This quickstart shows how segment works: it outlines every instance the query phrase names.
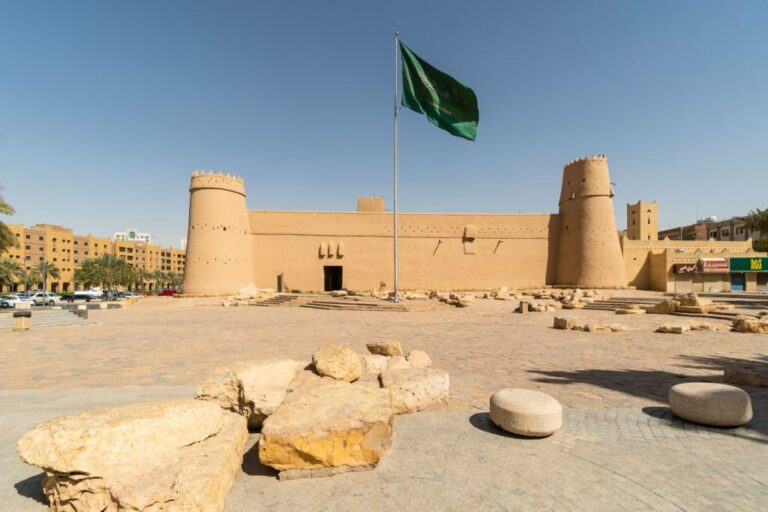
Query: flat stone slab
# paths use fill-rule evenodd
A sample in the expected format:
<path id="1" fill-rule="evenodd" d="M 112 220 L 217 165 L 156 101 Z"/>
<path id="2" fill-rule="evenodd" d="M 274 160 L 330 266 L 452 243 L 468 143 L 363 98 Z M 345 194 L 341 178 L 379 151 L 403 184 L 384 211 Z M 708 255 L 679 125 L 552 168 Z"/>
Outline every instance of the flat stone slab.
<path id="1" fill-rule="evenodd" d="M 391 368 L 381 373 L 380 379 L 382 386 L 390 393 L 392 406 L 397 413 L 411 413 L 445 405 L 448 403 L 450 378 L 447 372 L 431 368 L 414 368 L 410 367 L 398 368 Z"/>

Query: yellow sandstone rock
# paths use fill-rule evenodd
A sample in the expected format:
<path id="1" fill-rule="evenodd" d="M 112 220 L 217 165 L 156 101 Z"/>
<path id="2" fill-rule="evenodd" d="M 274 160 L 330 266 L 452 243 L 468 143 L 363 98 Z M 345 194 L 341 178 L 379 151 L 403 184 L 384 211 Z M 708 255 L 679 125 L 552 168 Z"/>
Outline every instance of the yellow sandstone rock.
<path id="1" fill-rule="evenodd" d="M 376 466 L 391 443 L 392 413 L 388 390 L 355 385 L 323 379 L 306 387 L 295 390 L 277 411 L 265 421 L 259 443 L 259 458 L 262 463 L 281 471 L 285 470 L 330 467 L 345 467 Z"/>

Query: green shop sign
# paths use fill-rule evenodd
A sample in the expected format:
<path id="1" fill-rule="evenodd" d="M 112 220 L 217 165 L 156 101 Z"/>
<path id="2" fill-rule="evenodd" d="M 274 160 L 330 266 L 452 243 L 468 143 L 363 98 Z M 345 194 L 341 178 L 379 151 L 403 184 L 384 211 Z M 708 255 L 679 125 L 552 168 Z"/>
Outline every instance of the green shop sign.
<path id="1" fill-rule="evenodd" d="M 768 258 L 762 257 L 730 257 L 730 272 L 768 272 Z"/>

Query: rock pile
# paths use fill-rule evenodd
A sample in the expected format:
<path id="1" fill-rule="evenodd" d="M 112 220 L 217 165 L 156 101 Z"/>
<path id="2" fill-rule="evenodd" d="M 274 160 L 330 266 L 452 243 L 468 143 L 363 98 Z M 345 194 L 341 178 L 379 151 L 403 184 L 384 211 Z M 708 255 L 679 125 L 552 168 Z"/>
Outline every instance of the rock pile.
<path id="1" fill-rule="evenodd" d="M 276 294 L 274 289 L 260 289 L 252 284 L 240 289 L 237 295 L 230 296 L 223 300 L 221 304 L 224 307 L 228 307 L 246 305 L 252 305 L 275 296 Z"/>
<path id="2" fill-rule="evenodd" d="M 743 316 L 741 315 L 732 320 L 734 332 L 747 333 L 768 333 L 768 317 L 762 316 L 758 318 Z"/>
<path id="3" fill-rule="evenodd" d="M 627 331 L 628 327 L 621 324 L 616 324 L 606 325 L 590 323 L 584 324 L 579 323 L 576 319 L 572 318 L 554 317 L 553 329 L 579 331 L 594 333 L 620 332 Z"/>
<path id="4" fill-rule="evenodd" d="M 676 295 L 673 299 L 666 299 L 654 305 L 644 307 L 648 314 L 671 314 L 677 312 L 683 313 L 706 314 L 718 310 L 734 309 L 734 306 L 729 304 L 717 304 L 709 299 L 700 297 L 694 292 Z"/>
<path id="5" fill-rule="evenodd" d="M 262 430 L 258 450 L 260 462 L 280 471 L 280 479 L 321 476 L 375 467 L 391 443 L 393 416 L 446 405 L 449 397 L 449 373 L 431 368 L 432 362 L 427 353 L 413 349 L 406 358 L 399 341 L 381 341 L 368 344 L 369 354 L 360 355 L 344 345 L 332 344 L 317 348 L 310 362 L 287 359 L 257 360 L 237 363 L 214 370 L 198 391 L 194 400 L 175 400 L 141 403 L 60 417 L 38 425 L 20 439 L 16 448 L 22 460 L 45 470 L 44 490 L 55 512 L 108 511 L 158 512 L 162 510 L 221 511 L 242 459 L 249 429 Z"/>

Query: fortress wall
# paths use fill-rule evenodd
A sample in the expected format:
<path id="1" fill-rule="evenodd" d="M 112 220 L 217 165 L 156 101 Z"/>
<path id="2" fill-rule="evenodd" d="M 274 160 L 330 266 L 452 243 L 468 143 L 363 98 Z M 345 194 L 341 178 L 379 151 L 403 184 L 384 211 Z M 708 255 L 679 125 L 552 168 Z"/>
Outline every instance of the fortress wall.
<path id="1" fill-rule="evenodd" d="M 582 158 L 568 163 L 564 169 L 559 205 L 560 223 L 560 240 L 557 279 L 557 284 L 594 288 L 621 288 L 626 286 L 625 266 L 618 239 L 612 198 L 613 194 L 608 171 L 607 160 L 604 155 Z"/>
<path id="2" fill-rule="evenodd" d="M 192 177 L 190 187 L 190 200 L 186 257 L 183 290 L 190 294 L 216 294 L 231 293 L 250 283 L 252 264 L 249 236 L 250 229 L 245 202 L 245 193 L 243 179 L 222 173 L 202 172 L 195 172 Z"/>
<path id="3" fill-rule="evenodd" d="M 514 288 L 537 287 L 554 283 L 557 251 L 558 216 L 547 214 L 520 215 L 466 214 L 404 214 L 398 214 L 399 228 L 399 289 L 491 289 L 505 285 Z M 364 212 L 304 212 L 250 211 L 253 263 L 253 282 L 260 287 L 276 287 L 278 274 L 283 274 L 284 288 L 305 291 L 322 291 L 324 286 L 323 266 L 343 266 L 343 287 L 356 290 L 378 289 L 382 281 L 388 290 L 393 286 L 392 214 L 388 213 Z"/>

